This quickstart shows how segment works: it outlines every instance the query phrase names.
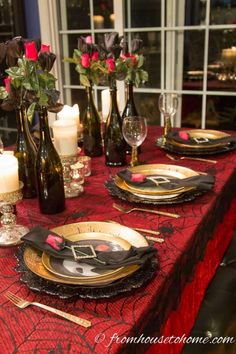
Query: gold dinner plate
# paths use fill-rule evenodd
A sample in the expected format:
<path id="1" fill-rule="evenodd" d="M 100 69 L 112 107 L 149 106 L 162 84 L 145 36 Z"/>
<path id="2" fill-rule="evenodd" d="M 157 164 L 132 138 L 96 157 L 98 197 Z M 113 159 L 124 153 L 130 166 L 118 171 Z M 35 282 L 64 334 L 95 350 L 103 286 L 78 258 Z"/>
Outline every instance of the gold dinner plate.
<path id="1" fill-rule="evenodd" d="M 85 280 L 81 279 L 77 279 L 63 278 L 49 271 L 44 266 L 42 260 L 42 253 L 31 247 L 27 246 L 24 252 L 24 261 L 26 266 L 35 274 L 43 278 L 57 283 L 87 286 L 96 286 L 108 284 L 132 274 L 141 267 L 137 265 L 126 266 L 122 268 L 114 274 L 107 275 L 100 278 L 92 279 L 86 278 Z M 148 246 L 146 239 L 139 233 L 129 228 L 122 225 L 103 222 L 83 222 L 79 223 L 70 224 L 57 227 L 52 230 L 58 234 L 62 235 L 66 238 L 76 237 L 80 233 L 95 233 L 108 234 L 111 239 L 115 239 L 120 238 L 137 247 L 143 247 Z"/>
<path id="2" fill-rule="evenodd" d="M 199 129 L 195 129 L 191 130 L 188 130 L 182 131 L 186 133 L 191 137 L 189 138 L 198 138 L 198 139 L 202 138 L 209 139 L 209 143 L 204 145 L 205 144 L 200 143 L 192 144 L 191 145 L 182 143 L 173 139 L 167 139 L 168 143 L 174 145 L 188 149 L 209 149 L 207 150 L 221 146 L 225 146 L 229 143 L 227 142 L 222 142 L 214 143 L 214 140 L 219 139 L 230 137 L 230 135 L 226 133 L 219 131 L 212 130 Z"/>
<path id="3" fill-rule="evenodd" d="M 42 257 L 42 262 L 45 268 L 52 273 L 56 274 L 58 276 L 63 278 L 67 278 L 75 280 L 82 280 L 84 281 L 100 279 L 117 273 L 124 267 L 122 267 L 115 269 L 108 269 L 102 270 L 88 264 L 79 261 L 79 263 L 72 259 L 68 259 L 56 258 L 49 255 L 44 251 Z M 104 249 L 107 251 L 116 251 L 129 250 L 131 246 L 130 243 L 125 240 L 118 237 L 113 237 L 111 238 L 109 234 L 103 234 L 94 232 L 90 233 L 79 234 L 66 238 L 73 242 L 80 241 L 80 244 L 88 245 L 92 245 L 95 251 Z"/>
<path id="4" fill-rule="evenodd" d="M 197 172 L 188 168 L 176 165 L 160 164 L 148 164 L 146 165 L 141 165 L 133 167 L 129 169 L 133 173 L 139 173 L 143 174 L 148 177 L 163 177 L 169 180 L 174 179 L 182 179 L 190 177 L 197 176 L 198 174 Z M 140 194 L 140 198 L 144 195 L 148 196 L 152 196 L 156 198 L 156 200 L 166 198 L 172 198 L 185 192 L 194 189 L 194 187 L 181 187 L 170 189 L 165 189 L 165 183 L 161 183 L 159 188 L 158 186 L 148 188 L 140 186 L 135 186 L 128 183 L 118 176 L 115 176 L 115 182 L 116 186 L 123 190 L 127 191 L 136 195 Z"/>

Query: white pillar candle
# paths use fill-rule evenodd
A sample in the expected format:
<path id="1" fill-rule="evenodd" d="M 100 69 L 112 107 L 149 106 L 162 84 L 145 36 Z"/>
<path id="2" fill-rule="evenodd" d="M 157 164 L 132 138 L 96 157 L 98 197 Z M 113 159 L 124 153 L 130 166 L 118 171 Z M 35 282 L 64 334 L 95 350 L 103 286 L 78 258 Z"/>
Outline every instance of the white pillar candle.
<path id="1" fill-rule="evenodd" d="M 108 89 L 104 89 L 106 90 L 102 90 L 101 96 L 102 108 L 102 117 L 104 122 L 105 122 L 108 116 L 110 107 L 110 90 Z M 117 90 L 117 103 L 119 107 L 119 93 Z"/>
<path id="2" fill-rule="evenodd" d="M 72 107 L 68 105 L 64 105 L 63 109 L 57 114 L 57 116 L 59 120 L 62 119 L 70 120 L 74 119 L 76 121 L 77 125 L 77 129 L 79 130 L 80 126 L 79 107 L 78 104 L 74 104 Z"/>
<path id="3" fill-rule="evenodd" d="M 19 189 L 19 184 L 18 165 L 18 161 L 16 157 L 11 155 L 6 154 L 2 154 L 1 156 L 0 154 L 0 193 L 6 193 L 16 191 Z"/>
<path id="4" fill-rule="evenodd" d="M 94 24 L 94 28 L 96 29 L 100 29 L 104 28 L 104 17 L 100 15 L 95 15 L 93 16 Z"/>
<path id="5" fill-rule="evenodd" d="M 77 126 L 75 120 L 67 120 L 62 119 L 62 120 L 55 120 L 52 126 L 54 139 L 54 144 L 57 151 L 60 156 L 69 156 L 76 155 L 77 153 Z"/>

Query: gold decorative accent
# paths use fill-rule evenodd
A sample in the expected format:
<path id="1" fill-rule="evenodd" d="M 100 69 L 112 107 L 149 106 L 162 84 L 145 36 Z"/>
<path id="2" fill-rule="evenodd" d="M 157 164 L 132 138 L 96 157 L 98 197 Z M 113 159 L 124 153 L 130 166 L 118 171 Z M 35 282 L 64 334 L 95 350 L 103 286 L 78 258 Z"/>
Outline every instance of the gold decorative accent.
<path id="1" fill-rule="evenodd" d="M 82 223 L 77 223 L 60 226 L 51 230 L 73 241 L 78 240 L 79 235 L 85 233 L 99 233 L 103 235 L 109 235 L 110 240 L 120 238 L 128 243 L 137 247 L 144 247 L 149 245 L 144 236 L 137 232 L 129 228 L 122 225 L 103 222 L 80 222 Z M 60 277 L 50 272 L 43 266 L 42 259 L 42 254 L 33 248 L 29 246 L 24 250 L 24 261 L 27 267 L 35 274 L 43 278 L 57 283 L 90 286 L 96 286 L 108 284 L 131 274 L 140 268 L 138 265 L 133 265 L 124 267 L 115 273 L 99 279 L 88 280 L 88 276 L 83 282 L 81 279 L 73 280 Z"/>
<path id="2" fill-rule="evenodd" d="M 134 167 L 129 169 L 132 173 L 140 173 L 152 178 L 165 177 L 171 180 L 171 178 L 177 178 L 182 179 L 190 177 L 197 176 L 199 173 L 188 168 L 180 166 L 163 164 L 151 164 L 149 165 L 142 165 Z M 155 187 L 145 188 L 141 186 L 136 186 L 129 184 L 122 179 L 120 177 L 116 176 L 114 181 L 117 186 L 121 189 L 129 192 L 134 194 L 134 193 L 142 195 L 151 196 L 158 198 L 159 195 L 161 199 L 164 195 L 171 197 L 175 194 L 179 195 L 180 194 L 194 189 L 194 187 L 181 187 L 170 189 L 165 189 L 164 184 L 160 186 L 162 188 Z"/>
<path id="3" fill-rule="evenodd" d="M 176 146 L 183 147 L 187 149 L 210 149 L 215 148 L 221 146 L 225 146 L 229 143 L 227 142 L 220 142 L 216 143 L 212 142 L 216 139 L 221 139 L 225 138 L 230 137 L 230 135 L 226 133 L 219 131 L 212 130 L 198 129 L 195 129 L 191 130 L 185 130 L 184 132 L 188 134 L 192 139 L 198 139 L 198 142 L 198 143 L 189 145 L 181 142 L 181 143 L 173 139 L 167 139 L 168 143 Z M 199 139 L 203 139 L 201 138 L 211 140 L 212 143 L 205 145 L 200 143 Z"/>
<path id="4" fill-rule="evenodd" d="M 118 210 L 125 213 L 129 213 L 133 211 L 141 211 L 145 212 L 152 213 L 160 215 L 167 216 L 175 218 L 179 218 L 180 216 L 181 215 L 166 212 L 162 211 L 155 210 L 144 208 L 132 207 L 134 208 L 125 208 L 121 206 L 114 203 L 113 202 L 113 207 Z"/>
<path id="5" fill-rule="evenodd" d="M 78 317 L 60 310 L 54 308 L 44 304 L 36 302 L 30 302 L 24 299 L 23 299 L 16 295 L 8 291 L 4 295 L 5 297 L 15 305 L 20 308 L 23 309 L 31 305 L 32 305 L 36 306 L 53 313 L 70 321 L 87 328 L 91 326 L 91 322 L 80 317 Z"/>
<path id="6" fill-rule="evenodd" d="M 0 203 L 4 202 L 2 203 L 14 204 L 18 201 L 22 199 L 22 192 L 23 184 L 20 180 L 19 187 L 19 189 L 15 191 L 3 193 L 0 193 Z"/>

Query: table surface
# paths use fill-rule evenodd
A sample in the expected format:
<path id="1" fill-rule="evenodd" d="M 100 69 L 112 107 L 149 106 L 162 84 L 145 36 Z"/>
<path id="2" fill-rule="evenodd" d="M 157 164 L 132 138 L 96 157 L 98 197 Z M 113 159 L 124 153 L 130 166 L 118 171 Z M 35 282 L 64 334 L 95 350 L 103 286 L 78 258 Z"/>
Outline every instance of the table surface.
<path id="1" fill-rule="evenodd" d="M 128 204 L 111 197 L 104 186 L 104 182 L 119 169 L 105 167 L 104 157 L 94 158 L 92 162 L 92 175 L 86 178 L 84 194 L 77 198 L 66 200 L 66 210 L 62 213 L 55 215 L 46 215 L 40 214 L 36 199 L 28 200 L 22 200 L 17 206 L 17 223 L 32 227 L 38 225 L 48 228 L 80 221 L 100 221 L 111 219 L 131 227 L 141 227 L 161 231 L 161 236 L 166 240 L 163 244 L 156 243 L 160 268 L 155 276 L 148 284 L 137 290 L 109 299 L 92 300 L 88 299 L 78 299 L 62 300 L 56 297 L 43 294 L 38 294 L 29 289 L 20 280 L 20 275 L 15 271 L 16 261 L 15 257 L 16 247 L 0 249 L 0 331 L 1 347 L 4 353 L 19 353 L 34 352 L 47 353 L 51 351 L 66 353 L 116 353 L 120 351 L 130 350 L 120 340 L 126 336 L 139 336 L 153 322 L 153 331 L 158 332 L 171 310 L 178 302 L 180 295 L 185 284 L 191 274 L 195 263 L 202 258 L 208 240 L 213 234 L 215 227 L 222 219 L 234 195 L 236 156 L 235 151 L 225 154 L 213 155 L 217 161 L 215 165 L 204 162 L 185 160 L 178 161 L 178 165 L 189 167 L 198 171 L 206 172 L 216 176 L 216 180 L 214 189 L 190 202 L 152 208 L 180 214 L 181 218 L 177 219 L 152 214 L 136 212 L 124 214 L 112 208 L 112 204 L 115 200 L 124 206 Z M 20 310 L 7 301 L 3 295 L 7 289 L 29 300 L 38 301 L 80 316 L 92 321 L 92 328 L 85 329 L 45 311 L 32 307 Z M 161 135 L 162 130 L 157 127 L 150 127 L 147 139 L 142 147 L 141 159 L 148 163 L 162 163 L 176 165 L 177 161 L 171 161 L 165 156 L 165 152 L 155 146 L 155 139 Z M 113 334 L 117 334 L 118 339 L 110 343 Z"/>

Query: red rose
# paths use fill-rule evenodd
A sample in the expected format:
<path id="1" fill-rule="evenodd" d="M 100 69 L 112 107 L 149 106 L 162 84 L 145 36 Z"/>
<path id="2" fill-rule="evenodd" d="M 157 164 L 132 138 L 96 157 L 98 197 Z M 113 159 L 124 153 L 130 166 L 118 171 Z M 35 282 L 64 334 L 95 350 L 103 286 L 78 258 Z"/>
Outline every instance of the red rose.
<path id="1" fill-rule="evenodd" d="M 132 60 L 132 61 L 133 66 L 135 66 L 137 62 L 136 56 L 134 54 L 128 53 L 126 54 L 121 54 L 121 55 L 120 57 L 124 60 L 131 58 Z"/>
<path id="2" fill-rule="evenodd" d="M 92 54 L 92 58 L 90 58 L 94 61 L 98 61 L 99 59 L 99 53 L 97 52 L 93 52 Z"/>
<path id="3" fill-rule="evenodd" d="M 34 41 L 30 42 L 28 42 L 24 44 L 25 48 L 25 57 L 30 60 L 32 61 L 36 61 L 38 57 L 38 53 L 36 47 L 36 45 Z"/>
<path id="4" fill-rule="evenodd" d="M 88 44 L 92 44 L 92 36 L 89 36 L 85 37 L 85 43 Z"/>
<path id="5" fill-rule="evenodd" d="M 50 52 L 50 45 L 42 44 L 41 43 L 41 47 L 40 51 L 43 52 Z"/>
<path id="6" fill-rule="evenodd" d="M 188 140 L 189 138 L 189 137 L 188 133 L 184 131 L 180 131 L 179 133 L 179 137 L 183 140 Z"/>
<path id="7" fill-rule="evenodd" d="M 12 79 L 9 75 L 8 77 L 4 79 L 5 87 L 7 92 L 10 93 L 11 89 L 10 87 L 10 83 Z"/>
<path id="8" fill-rule="evenodd" d="M 81 56 L 81 64 L 84 68 L 88 68 L 90 67 L 90 63 L 89 54 L 87 53 L 83 53 Z"/>
<path id="9" fill-rule="evenodd" d="M 46 243 L 56 250 L 58 251 L 62 249 L 64 246 L 64 241 L 62 237 L 50 234 L 47 237 L 46 241 L 44 242 Z"/>
<path id="10" fill-rule="evenodd" d="M 131 180 L 134 182 L 144 182 L 145 178 L 146 178 L 144 174 L 138 173 L 133 173 L 131 176 Z"/>
<path id="11" fill-rule="evenodd" d="M 106 58 L 106 63 L 108 67 L 108 72 L 111 73 L 109 72 L 114 72 L 115 70 L 115 63 L 113 58 L 108 58 L 107 60 Z"/>

